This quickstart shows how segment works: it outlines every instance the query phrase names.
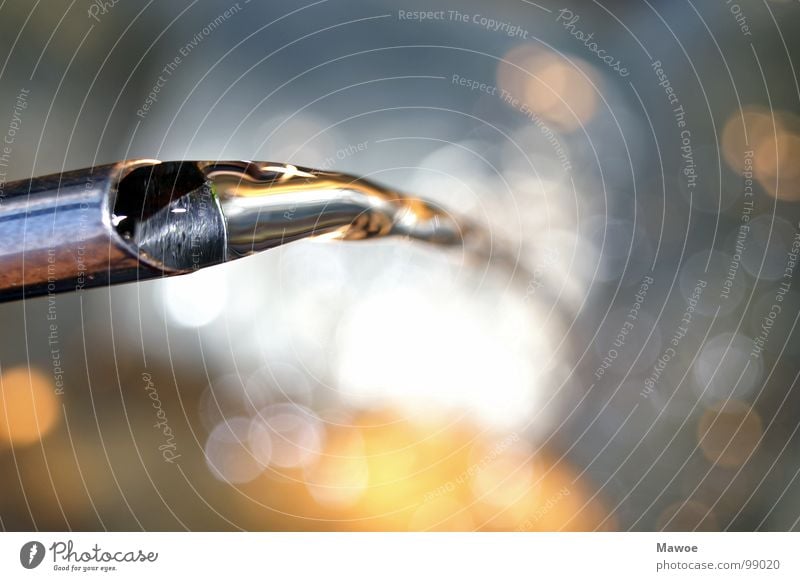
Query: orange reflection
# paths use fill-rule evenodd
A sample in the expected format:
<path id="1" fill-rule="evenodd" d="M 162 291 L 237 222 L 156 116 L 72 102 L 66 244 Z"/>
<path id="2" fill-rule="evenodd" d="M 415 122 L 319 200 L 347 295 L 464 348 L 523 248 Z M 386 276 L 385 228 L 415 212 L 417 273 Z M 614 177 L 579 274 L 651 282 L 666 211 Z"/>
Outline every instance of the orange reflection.
<path id="1" fill-rule="evenodd" d="M 726 161 L 730 167 L 736 171 L 752 171 L 754 177 L 767 193 L 782 200 L 795 201 L 800 200 L 800 166 L 795 162 L 800 154 L 800 119 L 794 114 L 757 107 L 746 107 L 741 112 L 737 111 L 726 122 L 722 135 L 721 147 Z"/>
<path id="2" fill-rule="evenodd" d="M 19 367 L 10 369 L 0 376 L 0 439 L 16 445 L 27 445 L 37 442 L 53 428 L 58 418 L 58 408 L 51 378 L 33 368 Z"/>
<path id="3" fill-rule="evenodd" d="M 358 431 L 349 430 L 332 434 L 324 451 L 314 465 L 306 471 L 306 485 L 310 494 L 321 506 L 335 509 L 348 508 L 358 502 L 369 484 L 370 472 L 364 453 L 363 441 Z"/>
<path id="4" fill-rule="evenodd" d="M 469 509 L 458 501 L 450 498 L 440 498 L 425 504 L 416 511 L 409 522 L 408 529 L 412 531 L 469 531 L 474 529 L 475 525 L 470 515 Z"/>
<path id="5" fill-rule="evenodd" d="M 271 525 L 293 528 L 351 530 L 512 530 L 526 531 L 614 529 L 616 522 L 602 502 L 586 484 L 577 479 L 577 473 L 565 460 L 531 448 L 521 434 L 486 433 L 464 419 L 452 422 L 408 420 L 390 412 L 363 412 L 345 425 L 326 424 L 326 441 L 317 458 L 304 470 L 282 469 L 283 478 L 268 473 L 258 481 L 241 487 L 251 500 L 245 503 L 248 516 L 252 516 L 252 500 L 285 512 L 280 525 L 275 522 L 274 512 L 268 513 Z"/>
<path id="6" fill-rule="evenodd" d="M 725 160 L 734 171 L 741 172 L 745 167 L 745 153 L 752 145 L 772 136 L 774 131 L 772 117 L 768 109 L 752 106 L 743 108 L 741 112 L 737 111 L 727 120 L 722 132 L 721 147 Z"/>
<path id="7" fill-rule="evenodd" d="M 499 87 L 506 92 L 509 98 L 504 100 L 524 114 L 532 113 L 553 124 L 555 129 L 566 131 L 574 131 L 592 119 L 596 111 L 598 98 L 595 86 L 598 81 L 591 72 L 591 67 L 579 59 L 574 58 L 566 59 L 554 53 L 525 45 L 513 49 L 505 55 L 498 67 L 497 77 Z"/>

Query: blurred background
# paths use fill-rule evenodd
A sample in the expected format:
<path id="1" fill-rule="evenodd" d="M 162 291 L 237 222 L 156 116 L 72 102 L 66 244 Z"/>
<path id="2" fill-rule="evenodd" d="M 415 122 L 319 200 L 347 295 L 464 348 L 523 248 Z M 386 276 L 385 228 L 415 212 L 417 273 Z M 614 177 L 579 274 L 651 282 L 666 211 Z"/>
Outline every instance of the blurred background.
<path id="1" fill-rule="evenodd" d="M 0 525 L 6 530 L 797 530 L 800 519 L 800 414 L 797 259 L 800 188 L 800 92 L 796 71 L 800 7 L 794 1 L 664 2 L 610 0 L 563 5 L 522 0 L 420 2 L 328 0 L 309 2 L 75 0 L 50 2 L 10 0 L 0 4 L 0 183 L 130 158 L 270 160 L 354 173 L 436 202 L 489 228 L 494 249 L 515 260 L 477 265 L 462 253 L 396 240 L 352 243 L 300 242 L 189 276 L 0 305 Z"/>

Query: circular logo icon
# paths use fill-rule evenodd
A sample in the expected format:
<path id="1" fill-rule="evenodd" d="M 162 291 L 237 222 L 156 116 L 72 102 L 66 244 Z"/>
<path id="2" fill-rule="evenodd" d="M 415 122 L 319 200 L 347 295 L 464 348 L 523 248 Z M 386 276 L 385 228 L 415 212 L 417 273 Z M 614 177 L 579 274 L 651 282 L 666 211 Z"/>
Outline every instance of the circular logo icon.
<path id="1" fill-rule="evenodd" d="M 45 556 L 45 548 L 43 544 L 37 541 L 30 541 L 23 545 L 20 551 L 20 561 L 23 567 L 27 569 L 33 569 L 40 565 Z"/>

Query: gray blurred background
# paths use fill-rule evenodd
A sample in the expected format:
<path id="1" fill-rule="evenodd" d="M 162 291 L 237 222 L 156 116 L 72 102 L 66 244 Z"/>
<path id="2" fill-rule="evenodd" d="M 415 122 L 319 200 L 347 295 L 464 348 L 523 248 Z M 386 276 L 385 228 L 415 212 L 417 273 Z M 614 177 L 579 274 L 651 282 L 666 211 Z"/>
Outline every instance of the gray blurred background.
<path id="1" fill-rule="evenodd" d="M 800 196 L 800 95 L 795 64 L 800 13 L 797 2 L 576 2 L 566 5 L 523 1 L 412 3 L 323 0 L 312 3 L 196 0 L 192 2 L 10 2 L 0 4 L 0 130 L 5 136 L 0 179 L 8 181 L 131 158 L 268 160 L 354 173 L 430 199 L 488 227 L 498 250 L 514 256 L 518 265 L 476 265 L 461 252 L 436 250 L 401 240 L 361 243 L 301 242 L 186 277 L 1 305 L 0 523 L 6 530 L 388 530 L 791 530 L 800 520 L 796 325 L 800 296 L 795 274 Z"/>

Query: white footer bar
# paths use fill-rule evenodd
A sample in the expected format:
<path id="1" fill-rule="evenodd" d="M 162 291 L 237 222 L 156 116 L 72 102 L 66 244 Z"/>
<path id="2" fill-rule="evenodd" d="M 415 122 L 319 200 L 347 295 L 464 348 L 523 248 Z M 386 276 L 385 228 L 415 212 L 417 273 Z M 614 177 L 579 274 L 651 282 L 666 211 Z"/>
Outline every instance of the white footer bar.
<path id="1" fill-rule="evenodd" d="M 459 579 L 556 579 L 659 579 L 682 578 L 715 579 L 800 579 L 800 536 L 795 533 L 189 533 L 1 533 L 0 538 L 0 579 L 165 579 L 172 575 L 192 575 L 204 580 L 263 579 L 382 580 Z"/>

